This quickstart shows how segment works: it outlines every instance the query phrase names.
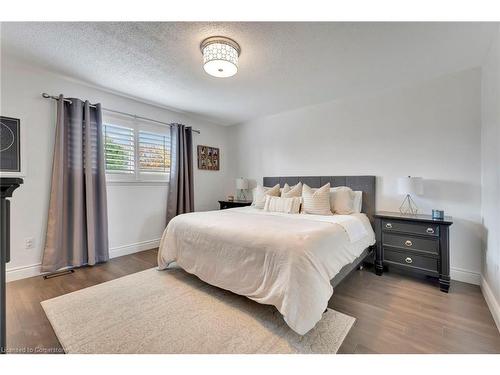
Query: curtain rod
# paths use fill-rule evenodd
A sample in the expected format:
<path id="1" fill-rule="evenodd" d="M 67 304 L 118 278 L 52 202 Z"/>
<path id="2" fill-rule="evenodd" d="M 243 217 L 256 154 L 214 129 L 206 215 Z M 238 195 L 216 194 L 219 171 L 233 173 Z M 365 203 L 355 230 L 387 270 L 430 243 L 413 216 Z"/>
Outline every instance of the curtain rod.
<path id="1" fill-rule="evenodd" d="M 136 119 L 140 119 L 152 122 L 170 126 L 171 124 L 148 118 L 120 111 L 110 109 L 102 107 L 102 110 L 127 116 L 132 117 Z M 53 96 L 46 93 L 42 93 L 42 97 L 46 99 L 52 99 L 58 101 L 60 97 Z M 200 134 L 200 130 L 194 129 L 191 128 L 191 131 Z M 71 103 L 71 100 L 64 98 L 64 101 Z M 96 108 L 96 106 L 92 104 L 90 106 L 94 108 Z"/>

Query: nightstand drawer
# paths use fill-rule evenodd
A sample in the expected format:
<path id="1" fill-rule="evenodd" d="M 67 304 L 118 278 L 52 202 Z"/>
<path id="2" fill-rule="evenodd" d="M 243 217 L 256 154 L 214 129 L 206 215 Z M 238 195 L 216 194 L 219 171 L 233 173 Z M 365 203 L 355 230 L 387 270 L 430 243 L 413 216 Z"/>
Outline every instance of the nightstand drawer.
<path id="1" fill-rule="evenodd" d="M 422 251 L 430 253 L 434 255 L 438 255 L 439 251 L 439 243 L 437 239 L 431 238 L 426 238 L 409 235 L 402 234 L 388 233 L 383 233 L 382 238 L 382 243 L 385 247 L 385 245 L 405 249 L 417 251 Z"/>
<path id="2" fill-rule="evenodd" d="M 438 259 L 417 255 L 413 253 L 407 252 L 401 252 L 384 248 L 384 261 L 391 263 L 402 265 L 427 271 L 438 274 Z"/>
<path id="3" fill-rule="evenodd" d="M 386 220 L 382 220 L 382 230 L 386 232 L 400 232 L 418 234 L 420 235 L 439 236 L 439 226 L 435 224 L 430 223 L 410 222 L 406 221 L 390 220 L 384 219 Z"/>

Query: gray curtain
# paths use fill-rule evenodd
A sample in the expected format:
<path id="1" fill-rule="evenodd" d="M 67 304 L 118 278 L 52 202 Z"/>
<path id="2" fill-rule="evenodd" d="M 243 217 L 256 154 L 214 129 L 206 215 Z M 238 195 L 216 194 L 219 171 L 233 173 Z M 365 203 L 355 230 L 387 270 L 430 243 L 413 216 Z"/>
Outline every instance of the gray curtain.
<path id="1" fill-rule="evenodd" d="M 174 217 L 180 214 L 191 212 L 194 210 L 193 177 L 193 157 L 192 134 L 191 127 L 179 124 L 171 124 L 171 162 L 170 179 L 167 203 L 167 224 Z"/>
<path id="2" fill-rule="evenodd" d="M 56 135 L 54 149 L 51 190 L 46 239 L 41 271 L 52 272 L 64 267 L 74 267 L 99 263 L 109 260 L 108 237 L 107 206 L 104 161 L 104 153 L 102 125 L 102 115 L 100 103 L 93 108 L 88 101 L 83 102 L 79 99 L 69 98 L 70 103 L 60 94 L 57 107 Z"/>

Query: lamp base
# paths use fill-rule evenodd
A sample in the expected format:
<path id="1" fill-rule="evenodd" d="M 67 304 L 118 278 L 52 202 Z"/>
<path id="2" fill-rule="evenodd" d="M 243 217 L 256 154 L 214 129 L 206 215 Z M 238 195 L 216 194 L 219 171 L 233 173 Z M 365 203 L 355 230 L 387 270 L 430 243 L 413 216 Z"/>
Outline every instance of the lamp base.
<path id="1" fill-rule="evenodd" d="M 247 199 L 245 192 L 243 189 L 238 189 L 237 198 L 237 200 L 244 201 L 248 200 Z"/>
<path id="2" fill-rule="evenodd" d="M 401 205 L 399 209 L 401 214 L 412 215 L 416 215 L 418 212 L 418 208 L 414 201 L 409 194 L 407 194 Z"/>

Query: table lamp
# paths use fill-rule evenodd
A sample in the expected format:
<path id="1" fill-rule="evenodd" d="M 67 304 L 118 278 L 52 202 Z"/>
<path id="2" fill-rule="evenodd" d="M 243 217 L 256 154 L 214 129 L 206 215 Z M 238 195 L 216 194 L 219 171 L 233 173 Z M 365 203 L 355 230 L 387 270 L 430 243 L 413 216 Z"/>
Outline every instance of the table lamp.
<path id="1" fill-rule="evenodd" d="M 238 192 L 237 195 L 237 199 L 240 200 L 246 200 L 247 198 L 245 192 L 248 188 L 249 184 L 247 179 L 243 178 L 237 178 L 236 181 L 236 187 Z"/>
<path id="2" fill-rule="evenodd" d="M 423 181 L 422 177 L 416 177 L 408 176 L 398 178 L 398 190 L 399 194 L 406 195 L 400 207 L 400 212 L 403 214 L 417 214 L 418 208 L 411 196 L 414 195 L 423 195 Z"/>

